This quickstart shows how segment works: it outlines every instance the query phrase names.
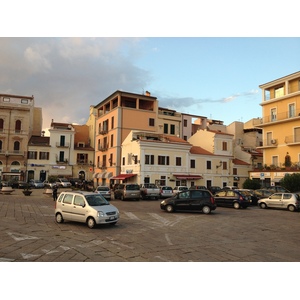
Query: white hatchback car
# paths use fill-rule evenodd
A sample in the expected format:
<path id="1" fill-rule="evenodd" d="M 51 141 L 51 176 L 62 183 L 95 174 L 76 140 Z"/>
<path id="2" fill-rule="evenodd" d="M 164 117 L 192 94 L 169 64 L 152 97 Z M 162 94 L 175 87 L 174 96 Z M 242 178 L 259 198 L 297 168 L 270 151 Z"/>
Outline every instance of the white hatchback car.
<path id="1" fill-rule="evenodd" d="M 278 208 L 287 209 L 292 212 L 300 209 L 300 198 L 298 194 L 292 193 L 275 193 L 273 194 L 267 198 L 265 198 L 258 200 L 258 205 L 259 207 L 264 209 L 269 207 L 272 208 Z"/>
<path id="2" fill-rule="evenodd" d="M 83 191 L 78 191 L 74 192 L 61 192 L 55 204 L 55 218 L 57 223 L 62 223 L 66 220 L 71 221 L 86 223 L 89 228 L 93 228 L 97 224 L 108 224 L 115 225 L 119 219 L 119 212 L 117 208 L 109 203 L 101 194 Z"/>

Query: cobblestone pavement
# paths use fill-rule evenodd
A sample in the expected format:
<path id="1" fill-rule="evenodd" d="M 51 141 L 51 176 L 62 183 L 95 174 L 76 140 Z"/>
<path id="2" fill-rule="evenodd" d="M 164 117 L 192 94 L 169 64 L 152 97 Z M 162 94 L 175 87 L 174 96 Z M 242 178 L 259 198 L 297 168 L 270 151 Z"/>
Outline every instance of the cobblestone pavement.
<path id="1" fill-rule="evenodd" d="M 136 262 L 300 262 L 300 217 L 299 212 L 292 213 L 288 211 L 270 209 L 264 210 L 254 207 L 239 210 L 218 207 L 212 214 L 206 215 L 199 213 L 176 213 L 170 214 L 161 210 L 157 200 L 126 201 L 114 200 L 110 202 L 120 210 L 121 217 L 116 226 L 105 225 L 90 229 L 84 224 L 69 222 L 57 224 L 54 218 L 54 201 L 50 197 L 43 194 L 43 190 L 33 190 L 32 196 L 24 196 L 21 190 L 16 190 L 10 195 L 0 195 L 0 262 Z"/>

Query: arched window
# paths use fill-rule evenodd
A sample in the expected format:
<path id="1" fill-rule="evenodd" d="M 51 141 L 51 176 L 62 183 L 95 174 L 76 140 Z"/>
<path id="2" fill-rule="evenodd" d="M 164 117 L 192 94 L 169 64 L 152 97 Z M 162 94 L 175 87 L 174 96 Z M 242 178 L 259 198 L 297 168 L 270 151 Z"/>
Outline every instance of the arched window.
<path id="1" fill-rule="evenodd" d="M 17 120 L 15 124 L 15 132 L 18 133 L 21 131 L 21 121 L 19 120 Z"/>
<path id="2" fill-rule="evenodd" d="M 0 132 L 3 132 L 4 126 L 4 120 L 0 118 Z"/>
<path id="3" fill-rule="evenodd" d="M 15 141 L 14 144 L 14 151 L 17 152 L 20 150 L 20 142 L 19 141 Z"/>
<path id="4" fill-rule="evenodd" d="M 0 152 L 2 152 L 3 143 L 1 139 L 0 142 Z"/>
<path id="5" fill-rule="evenodd" d="M 10 164 L 15 166 L 18 165 L 19 167 L 20 163 L 17 161 L 14 161 Z"/>

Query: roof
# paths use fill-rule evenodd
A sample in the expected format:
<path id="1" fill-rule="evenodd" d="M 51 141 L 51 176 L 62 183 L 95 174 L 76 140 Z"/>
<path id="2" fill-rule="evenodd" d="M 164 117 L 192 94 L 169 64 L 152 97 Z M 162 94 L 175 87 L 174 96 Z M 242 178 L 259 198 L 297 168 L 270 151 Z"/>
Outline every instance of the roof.
<path id="1" fill-rule="evenodd" d="M 120 174 L 109 179 L 116 179 L 123 180 L 137 175 L 138 174 L 134 174 L 130 173 L 131 174 Z"/>
<path id="2" fill-rule="evenodd" d="M 246 162 L 239 159 L 233 159 L 233 164 L 238 165 L 250 165 L 250 164 Z"/>
<path id="3" fill-rule="evenodd" d="M 198 146 L 192 146 L 190 150 L 190 153 L 193 154 L 209 155 L 214 155 L 213 153 L 206 150 Z"/>
<path id="4" fill-rule="evenodd" d="M 29 145 L 40 146 L 50 146 L 50 137 L 36 136 L 32 136 L 29 141 L 28 145 L 31 146 Z"/>

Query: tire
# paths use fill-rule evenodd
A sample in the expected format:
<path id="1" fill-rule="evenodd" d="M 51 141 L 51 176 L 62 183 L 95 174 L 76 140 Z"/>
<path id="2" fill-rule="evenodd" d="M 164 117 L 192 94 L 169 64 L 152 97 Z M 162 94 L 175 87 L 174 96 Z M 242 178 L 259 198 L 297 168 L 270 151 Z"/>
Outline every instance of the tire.
<path id="1" fill-rule="evenodd" d="M 267 207 L 266 203 L 263 202 L 259 204 L 259 207 L 262 209 L 266 209 Z"/>
<path id="2" fill-rule="evenodd" d="M 94 218 L 90 217 L 87 219 L 87 225 L 90 229 L 94 228 L 96 224 Z"/>
<path id="3" fill-rule="evenodd" d="M 290 212 L 294 212 L 296 209 L 294 205 L 290 205 L 289 204 L 288 209 Z"/>
<path id="4" fill-rule="evenodd" d="M 170 213 L 174 211 L 174 209 L 172 205 L 167 205 L 166 207 L 166 211 Z"/>
<path id="5" fill-rule="evenodd" d="M 112 226 L 116 225 L 116 223 L 118 222 L 116 222 L 108 223 Z"/>
<path id="6" fill-rule="evenodd" d="M 239 209 L 240 208 L 240 204 L 238 202 L 234 202 L 233 206 L 235 209 Z"/>
<path id="7" fill-rule="evenodd" d="M 212 209 L 208 206 L 204 206 L 202 209 L 202 212 L 205 214 L 210 214 L 211 210 Z"/>
<path id="8" fill-rule="evenodd" d="M 59 213 L 57 213 L 55 217 L 56 218 L 56 222 L 59 223 L 63 223 L 64 221 L 64 220 L 61 214 Z"/>

